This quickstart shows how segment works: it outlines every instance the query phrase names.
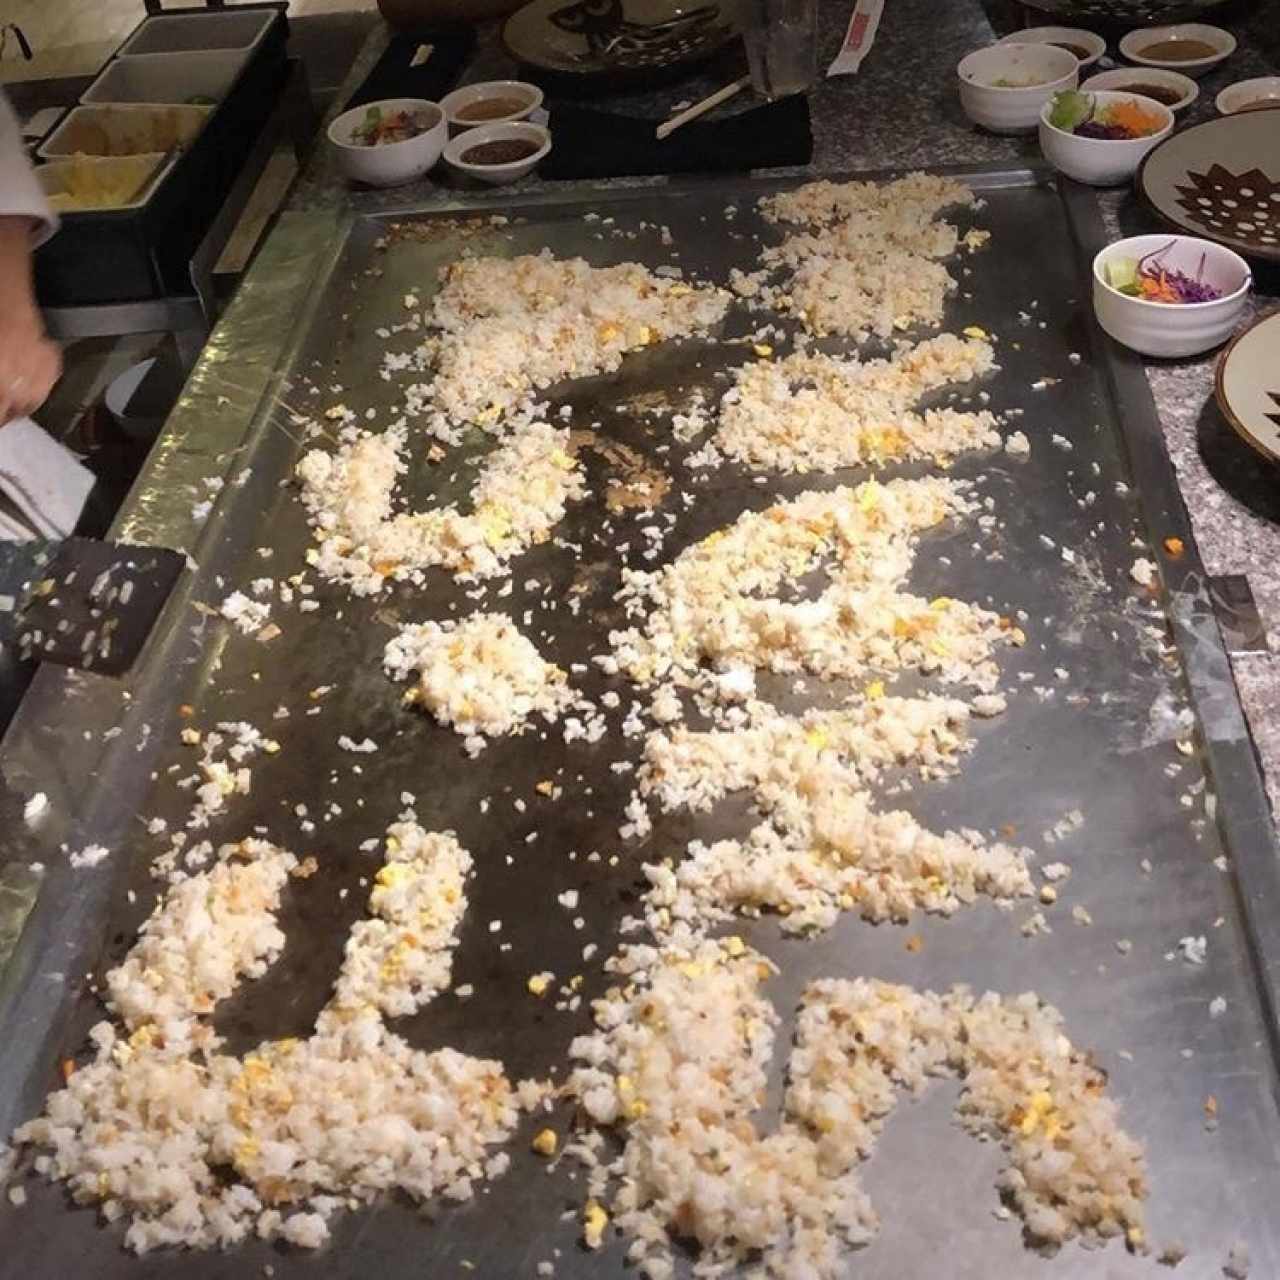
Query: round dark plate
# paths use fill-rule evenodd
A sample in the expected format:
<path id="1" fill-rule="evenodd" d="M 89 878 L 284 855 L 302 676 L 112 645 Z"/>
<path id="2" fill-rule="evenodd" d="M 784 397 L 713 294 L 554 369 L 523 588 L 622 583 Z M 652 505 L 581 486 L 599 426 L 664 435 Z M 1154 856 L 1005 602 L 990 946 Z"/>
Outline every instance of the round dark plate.
<path id="1" fill-rule="evenodd" d="M 1221 243 L 1247 257 L 1280 264 L 1280 119 L 1274 111 L 1254 111 L 1218 118 L 1173 134 L 1147 153 L 1136 175 L 1137 191 L 1158 216 L 1186 233 Z"/>
<path id="2" fill-rule="evenodd" d="M 688 65 L 710 56 L 738 34 L 729 1 L 669 0 L 533 0 L 506 20 L 502 40 L 521 64 L 560 74 L 595 75 L 624 75 L 631 79 Z"/>

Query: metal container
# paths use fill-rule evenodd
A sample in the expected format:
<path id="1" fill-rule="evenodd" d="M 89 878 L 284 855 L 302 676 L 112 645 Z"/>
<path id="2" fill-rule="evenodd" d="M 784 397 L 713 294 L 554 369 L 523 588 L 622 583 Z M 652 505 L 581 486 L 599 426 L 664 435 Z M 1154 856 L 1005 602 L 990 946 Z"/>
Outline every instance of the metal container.
<path id="1" fill-rule="evenodd" d="M 134 31 L 117 52 L 121 57 L 160 56 L 196 50 L 248 50 L 265 36 L 277 17 L 274 9 L 215 10 L 191 13 L 163 13 L 150 16 Z"/>
<path id="2" fill-rule="evenodd" d="M 132 90 L 163 93 L 167 97 L 209 96 L 233 62 L 241 64 L 221 91 L 216 107 L 92 103 L 75 108 L 37 151 L 50 159 L 82 148 L 84 125 L 141 118 L 147 110 L 206 124 L 198 130 L 183 124 L 179 131 L 185 146 L 140 208 L 65 214 L 59 233 L 39 248 L 35 261 L 37 294 L 43 306 L 67 306 L 104 304 L 192 294 L 190 262 L 275 106 L 288 74 L 285 53 L 286 23 L 282 12 L 272 6 L 268 31 L 246 52 L 118 58 L 107 64 L 96 83 L 123 94 Z M 181 67 L 202 67 L 208 78 L 184 77 Z"/>
<path id="3" fill-rule="evenodd" d="M 210 103 L 222 100 L 236 81 L 250 54 L 248 50 L 216 50 L 212 51 L 186 51 L 151 57 L 118 57 L 110 61 L 80 97 L 83 103 Z"/>

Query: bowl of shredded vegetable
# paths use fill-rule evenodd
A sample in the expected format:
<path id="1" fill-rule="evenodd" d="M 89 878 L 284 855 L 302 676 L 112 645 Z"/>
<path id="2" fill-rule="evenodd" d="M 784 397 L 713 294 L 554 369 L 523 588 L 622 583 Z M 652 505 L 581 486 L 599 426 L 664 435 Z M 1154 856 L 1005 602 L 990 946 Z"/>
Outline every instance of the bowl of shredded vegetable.
<path id="1" fill-rule="evenodd" d="M 329 125 L 328 138 L 342 172 L 349 180 L 381 187 L 399 185 L 423 176 L 439 159 L 448 136 L 445 114 L 438 104 L 421 99 L 388 99 L 359 106 L 341 114 Z"/>
<path id="2" fill-rule="evenodd" d="M 1043 155 L 1056 169 L 1074 179 L 1095 186 L 1117 185 L 1132 178 L 1144 156 L 1173 130 L 1174 114 L 1167 105 L 1142 95 L 1110 90 L 1085 91 L 1068 90 L 1058 92 L 1042 107 L 1038 134 Z"/>
<path id="3" fill-rule="evenodd" d="M 1169 358 L 1197 355 L 1220 345 L 1232 335 L 1245 310 L 1252 281 L 1247 262 L 1227 247 L 1192 236 L 1156 234 L 1131 237 L 1113 243 L 1097 253 L 1093 265 L 1093 301 L 1099 324 L 1111 337 L 1141 354 Z"/>

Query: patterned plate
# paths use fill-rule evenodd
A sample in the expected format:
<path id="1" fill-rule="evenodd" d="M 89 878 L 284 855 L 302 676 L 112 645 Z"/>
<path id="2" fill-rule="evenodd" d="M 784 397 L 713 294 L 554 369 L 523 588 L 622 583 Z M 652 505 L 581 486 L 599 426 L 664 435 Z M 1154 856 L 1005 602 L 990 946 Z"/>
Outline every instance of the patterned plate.
<path id="1" fill-rule="evenodd" d="M 507 20 L 502 37 L 508 49 L 521 63 L 551 71 L 590 75 L 655 72 L 703 58 L 716 51 L 736 34 L 736 25 L 730 15 L 729 0 L 683 3 L 679 0 L 533 0 Z"/>
<path id="2" fill-rule="evenodd" d="M 1025 6 L 1066 19 L 1114 23 L 1130 27 L 1198 20 L 1208 13 L 1231 2 L 1231 0 L 1021 0 Z"/>
<path id="3" fill-rule="evenodd" d="M 1248 257 L 1280 263 L 1280 122 L 1273 111 L 1254 111 L 1223 117 L 1172 135 L 1148 153 L 1137 173 L 1137 190 L 1159 216 L 1185 232 L 1222 243 Z"/>
<path id="4" fill-rule="evenodd" d="M 1235 430 L 1255 449 L 1273 462 L 1280 463 L 1280 310 L 1259 320 L 1235 338 L 1222 355 L 1216 372 L 1215 393 L 1219 406 Z"/>

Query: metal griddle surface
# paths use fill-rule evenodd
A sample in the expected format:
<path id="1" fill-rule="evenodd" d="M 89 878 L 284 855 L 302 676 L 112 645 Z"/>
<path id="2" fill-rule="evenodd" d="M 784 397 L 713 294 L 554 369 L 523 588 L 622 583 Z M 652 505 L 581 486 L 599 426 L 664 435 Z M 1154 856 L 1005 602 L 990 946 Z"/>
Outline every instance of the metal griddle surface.
<path id="1" fill-rule="evenodd" d="M 743 923 L 740 933 L 781 965 L 770 992 L 784 1018 L 774 1079 L 776 1104 L 793 1012 L 804 984 L 813 977 L 866 975 L 937 989 L 959 982 L 1010 993 L 1033 989 L 1063 1011 L 1067 1033 L 1105 1066 L 1126 1127 L 1149 1146 L 1151 1241 L 1188 1247 L 1190 1275 L 1215 1275 L 1235 1240 L 1249 1242 L 1256 1276 L 1280 1275 L 1275 1068 L 1246 918 L 1217 856 L 1243 857 L 1205 816 L 1205 752 L 1187 760 L 1172 743 L 1174 717 L 1188 705 L 1185 671 L 1154 640 L 1167 624 L 1158 597 L 1136 593 L 1128 568 L 1162 530 L 1188 539 L 1183 569 L 1199 565 L 1177 502 L 1159 474 L 1135 477 L 1126 458 L 1150 406 L 1118 399 L 1115 352 L 1092 326 L 1078 240 L 1094 206 L 1026 174 L 982 177 L 991 247 L 957 264 L 962 280 L 944 326 L 978 324 L 999 335 L 1000 374 L 984 384 L 997 411 L 1020 409 L 1032 456 L 964 456 L 952 470 L 994 499 L 995 531 L 962 521 L 922 539 L 911 588 L 1027 613 L 1028 647 L 1001 656 L 1008 713 L 974 726 L 978 745 L 953 780 L 917 785 L 895 800 L 935 827 L 1003 828 L 1072 870 L 1046 936 L 1027 940 L 1017 927 L 1039 904 L 1002 912 L 984 900 L 950 918 L 874 927 L 851 915 L 816 939 L 784 940 L 774 920 Z M 590 1023 L 525 993 L 530 972 L 583 973 L 586 998 L 608 985 L 600 967 L 640 889 L 640 862 L 679 853 L 688 840 L 746 831 L 746 806 L 727 802 L 710 817 L 662 816 L 641 844 L 617 836 L 631 780 L 608 765 L 637 758 L 641 743 L 616 731 L 596 746 L 565 745 L 557 729 L 495 742 L 473 763 L 453 734 L 403 707 L 379 660 L 393 624 L 505 608 L 562 667 L 604 651 L 623 560 L 640 567 L 644 517 L 611 515 L 600 500 L 613 462 L 586 452 L 594 498 L 574 507 L 556 534 L 582 553 L 547 543 L 514 562 L 513 595 L 476 602 L 444 575 L 364 601 L 323 585 L 317 614 L 275 605 L 283 636 L 262 645 L 193 610 L 260 576 L 286 577 L 301 569 L 309 535 L 286 479 L 298 452 L 282 408 L 272 407 L 228 472 L 253 467 L 245 485 L 224 491 L 192 586 L 136 695 L 156 711 L 103 749 L 98 785 L 115 787 L 110 864 L 96 872 L 50 872 L 19 956 L 21 983 L 4 1008 L 10 1118 L 30 1116 L 101 1010 L 86 981 L 120 959 L 156 896 L 146 868 L 161 844 L 142 833 L 139 816 L 181 821 L 191 799 L 172 784 L 193 765 L 179 728 L 247 719 L 278 739 L 283 752 L 255 764 L 252 796 L 232 801 L 208 834 L 218 843 L 265 828 L 271 839 L 320 861 L 320 873 L 288 889 L 281 921 L 290 941 L 279 963 L 219 1009 L 216 1022 L 238 1052 L 269 1036 L 306 1035 L 331 986 L 350 924 L 362 916 L 377 858 L 356 849 L 394 819 L 408 790 L 426 827 L 454 829 L 477 861 L 453 979 L 476 987 L 468 1002 L 447 994 L 396 1028 L 418 1047 L 448 1046 L 501 1059 L 512 1077 L 565 1071 L 567 1044 Z M 646 222 L 670 226 L 683 268 L 718 282 L 756 257 L 754 198 L 780 184 L 745 180 L 517 208 L 510 226 L 432 218 L 354 221 L 289 364 L 288 403 L 316 414 L 339 401 L 386 424 L 403 387 L 376 375 L 384 348 L 410 348 L 415 334 L 380 340 L 373 330 L 406 320 L 405 292 L 427 296 L 438 267 L 460 252 L 584 254 L 592 263 L 672 261 Z M 587 1256 L 565 1211 L 581 1205 L 583 1183 L 528 1154 L 529 1122 L 512 1141 L 513 1168 L 468 1205 L 421 1211 L 397 1201 L 333 1218 L 333 1245 L 315 1257 L 253 1243 L 230 1254 L 128 1256 L 91 1209 L 68 1209 L 61 1189 L 32 1178 L 24 1211 L 0 1205 L 0 1277 L 250 1277 L 272 1265 L 276 1277 L 526 1277 L 558 1248 L 557 1277 L 622 1277 L 623 1243 Z M 850 1277 L 1124 1278 L 1151 1274 L 1152 1260 L 1070 1246 L 1050 1261 L 1023 1250 L 1018 1223 L 996 1219 L 998 1149 L 968 1140 L 948 1120 L 956 1088 L 940 1083 L 920 1101 L 902 1100 L 863 1176 L 884 1223 L 875 1244 L 848 1260 Z M 661 418 L 637 415 L 636 400 L 658 392 L 677 408 L 695 385 L 719 397 L 717 371 L 750 357 L 749 349 L 719 340 L 666 346 L 629 357 L 618 374 L 558 389 L 578 425 L 635 450 L 697 496 L 687 512 L 673 491 L 661 508 L 679 514 L 663 558 L 777 496 L 862 479 L 859 472 L 764 482 L 729 465 L 694 483 Z M 405 487 L 419 503 L 465 494 L 480 440 L 435 467 L 417 466 Z M 1210 622 L 1192 681 L 1230 721 L 1239 708 Z M 1188 934 L 1208 937 L 1204 966 L 1165 957 Z M 1051 844 L 1042 834 L 1077 807 L 1084 827 Z M 632 691 L 591 671 L 577 680 L 589 694 Z M 818 682 L 804 696 L 770 685 L 783 707 L 811 706 Z M 340 734 L 379 743 L 373 756 L 340 751 Z M 1235 813 L 1267 849 L 1266 813 Z M 740 339 L 752 324 L 735 312 L 718 339 Z M 579 618 L 565 607 L 570 587 L 588 586 Z M 545 777 L 564 786 L 558 802 L 534 793 Z M 566 888 L 582 893 L 576 913 L 555 904 Z M 1205 1130 L 1207 1096 L 1218 1099 L 1218 1130 Z M 1093 916 L 1088 928 L 1071 921 L 1077 903 Z M 593 206 L 614 226 L 582 220 Z M 1223 736 L 1208 720 L 1197 741 Z M 317 829 L 300 831 L 300 803 Z"/>

